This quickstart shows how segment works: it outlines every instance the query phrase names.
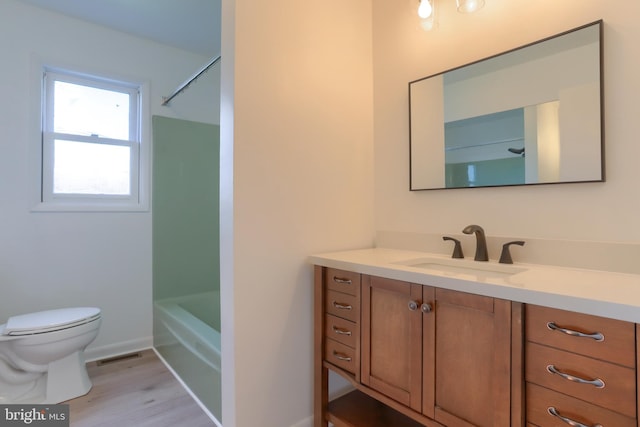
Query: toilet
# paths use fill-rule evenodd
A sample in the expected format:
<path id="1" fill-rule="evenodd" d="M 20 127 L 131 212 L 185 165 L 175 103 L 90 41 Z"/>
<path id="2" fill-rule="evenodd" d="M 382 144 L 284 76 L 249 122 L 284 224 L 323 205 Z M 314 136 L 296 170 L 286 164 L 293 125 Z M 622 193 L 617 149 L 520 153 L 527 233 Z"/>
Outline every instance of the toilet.
<path id="1" fill-rule="evenodd" d="M 62 402 L 86 394 L 92 386 L 85 367 L 84 350 L 97 336 L 101 322 L 101 312 L 99 308 L 91 307 L 77 307 L 44 311 L 28 314 L 13 316 L 0 326 L 0 404 L 24 403 L 33 404 L 52 404 Z"/>

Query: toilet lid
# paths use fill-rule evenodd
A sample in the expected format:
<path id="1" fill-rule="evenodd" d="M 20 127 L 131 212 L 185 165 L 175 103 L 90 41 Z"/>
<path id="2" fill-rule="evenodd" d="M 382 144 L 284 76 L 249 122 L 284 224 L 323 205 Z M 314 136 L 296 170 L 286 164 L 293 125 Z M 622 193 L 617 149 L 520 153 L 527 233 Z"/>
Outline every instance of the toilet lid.
<path id="1" fill-rule="evenodd" d="M 100 309 L 93 307 L 78 307 L 74 308 L 69 308 L 44 311 L 22 315 L 14 316 L 8 319 L 4 332 L 5 335 L 27 335 L 54 331 L 68 328 L 90 322 L 100 317 Z"/>

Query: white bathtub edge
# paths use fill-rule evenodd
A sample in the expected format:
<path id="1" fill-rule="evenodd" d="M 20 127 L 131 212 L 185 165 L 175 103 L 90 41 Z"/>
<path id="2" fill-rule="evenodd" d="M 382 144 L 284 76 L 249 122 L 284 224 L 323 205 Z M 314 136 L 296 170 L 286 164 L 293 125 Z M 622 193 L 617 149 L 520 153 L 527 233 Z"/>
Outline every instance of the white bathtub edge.
<path id="1" fill-rule="evenodd" d="M 154 348 L 152 348 L 154 352 L 157 356 L 182 386 L 188 394 L 189 394 L 205 413 L 214 423 L 218 427 L 222 427 L 222 424 L 215 417 L 211 412 L 200 400 L 191 390 L 159 352 Z"/>

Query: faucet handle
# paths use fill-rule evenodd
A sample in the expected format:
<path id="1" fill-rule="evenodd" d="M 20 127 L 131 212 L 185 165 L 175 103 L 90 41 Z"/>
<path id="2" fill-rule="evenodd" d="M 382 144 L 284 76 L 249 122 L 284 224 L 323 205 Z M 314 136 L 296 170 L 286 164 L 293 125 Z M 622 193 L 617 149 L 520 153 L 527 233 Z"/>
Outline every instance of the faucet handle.
<path id="1" fill-rule="evenodd" d="M 499 263 L 512 264 L 513 264 L 513 261 L 510 253 L 509 246 L 516 244 L 514 245 L 524 246 L 526 242 L 522 241 L 512 241 L 504 244 L 503 243 L 503 247 L 499 261 Z"/>
<path id="2" fill-rule="evenodd" d="M 459 240 L 449 236 L 443 236 L 443 240 L 446 241 L 453 241 L 455 244 L 452 256 L 452 258 L 464 258 L 463 252 L 462 250 L 461 243 Z"/>

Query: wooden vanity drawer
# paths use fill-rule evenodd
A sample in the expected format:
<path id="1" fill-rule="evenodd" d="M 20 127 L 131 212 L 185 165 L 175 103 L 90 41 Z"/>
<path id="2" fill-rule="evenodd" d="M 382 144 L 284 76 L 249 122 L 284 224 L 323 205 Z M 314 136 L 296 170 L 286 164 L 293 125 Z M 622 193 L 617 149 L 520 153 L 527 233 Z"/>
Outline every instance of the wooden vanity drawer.
<path id="1" fill-rule="evenodd" d="M 533 343 L 526 343 L 526 381 L 531 382 L 621 413 L 632 418 L 636 416 L 636 378 L 634 369 L 628 368 L 553 348 Z M 576 377 L 590 381 L 602 380 L 603 387 L 599 388 L 595 384 L 579 383 Z M 561 374 L 571 375 L 567 378 Z M 557 373 L 549 372 L 554 369 Z"/>
<path id="2" fill-rule="evenodd" d="M 360 296 L 360 274 L 358 273 L 330 268 L 326 268 L 325 283 L 327 289 L 336 291 L 356 296 Z"/>
<path id="3" fill-rule="evenodd" d="M 545 427 L 566 427 L 571 424 L 549 413 L 549 408 L 554 408 L 559 415 L 587 426 L 618 427 L 637 427 L 636 419 L 618 413 L 554 391 L 527 382 L 526 391 L 526 414 L 527 422 L 536 426 Z"/>
<path id="4" fill-rule="evenodd" d="M 332 339 L 355 349 L 357 337 L 359 336 L 359 329 L 358 324 L 332 315 L 327 314 L 326 317 L 325 336 L 330 339 Z"/>
<path id="5" fill-rule="evenodd" d="M 343 369 L 348 372 L 355 374 L 359 365 L 356 357 L 356 353 L 355 349 L 330 339 L 326 339 L 324 359 L 330 363 Z"/>
<path id="6" fill-rule="evenodd" d="M 631 368 L 635 367 L 635 327 L 633 323 L 533 305 L 526 305 L 526 341 L 531 341 L 623 365 Z M 602 335 L 603 339 L 599 340 L 589 337 L 570 335 L 560 329 L 594 336 L 598 333 Z"/>
<path id="7" fill-rule="evenodd" d="M 330 290 L 326 292 L 325 307 L 325 311 L 330 314 L 355 322 L 359 322 L 360 316 L 360 302 L 359 297 Z"/>

